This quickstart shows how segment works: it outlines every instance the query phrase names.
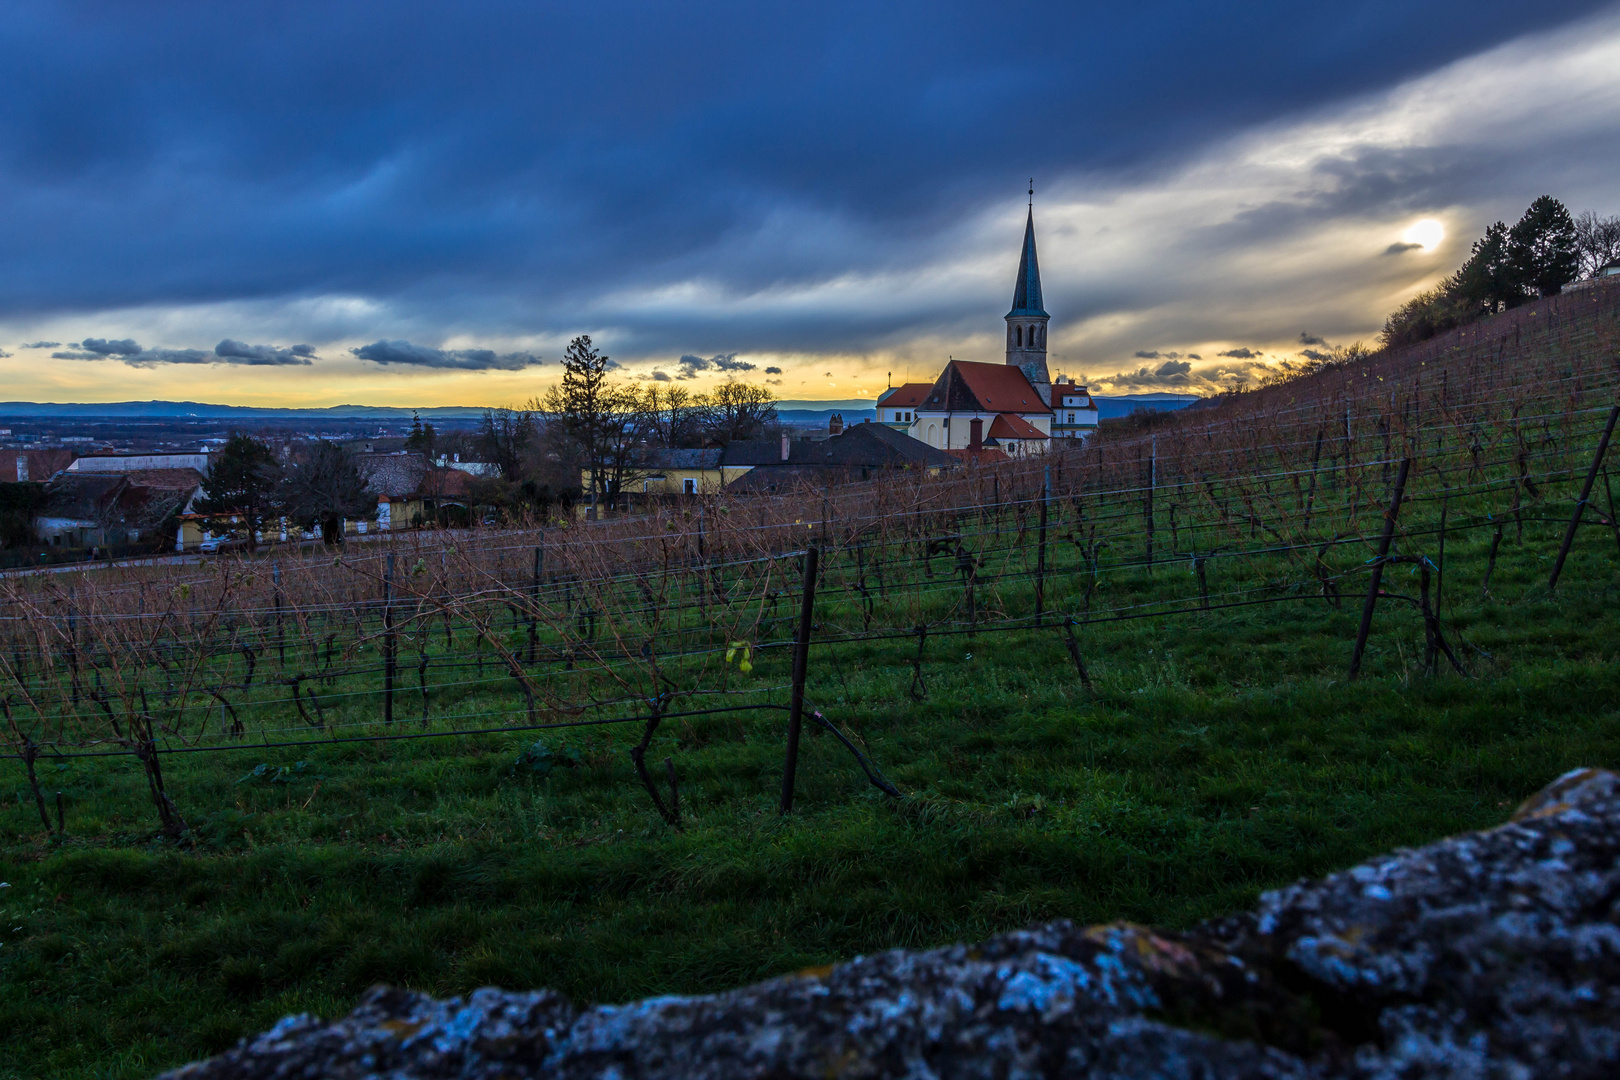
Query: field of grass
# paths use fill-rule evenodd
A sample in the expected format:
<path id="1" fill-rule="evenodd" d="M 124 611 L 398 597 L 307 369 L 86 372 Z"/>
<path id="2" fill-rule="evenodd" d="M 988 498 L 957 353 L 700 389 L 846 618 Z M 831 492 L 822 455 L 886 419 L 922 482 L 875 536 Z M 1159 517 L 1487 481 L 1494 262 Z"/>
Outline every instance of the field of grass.
<path id="1" fill-rule="evenodd" d="M 14 761 L 0 796 L 0 1076 L 139 1077 L 219 1049 L 295 1010 L 337 1015 L 379 980 L 448 995 L 483 985 L 559 988 L 582 1002 L 708 991 L 869 951 L 971 940 L 1041 919 L 1133 920 L 1178 926 L 1247 905 L 1264 889 L 1338 868 L 1380 851 L 1502 821 L 1518 801 L 1567 767 L 1620 764 L 1619 567 L 1607 529 L 1586 529 L 1555 596 L 1544 579 L 1561 531 L 1551 515 L 1504 541 L 1489 600 L 1479 595 L 1490 531 L 1457 533 L 1447 550 L 1447 630 L 1475 678 L 1423 674 L 1423 625 L 1408 605 L 1382 605 L 1362 680 L 1343 678 L 1360 608 L 1350 583 L 1340 609 L 1316 599 L 1161 618 L 1090 622 L 1079 634 L 1097 691 L 1083 691 L 1057 628 L 1000 630 L 928 639 L 922 701 L 911 694 L 916 641 L 856 642 L 812 650 L 810 701 L 857 740 L 905 797 L 897 802 L 872 789 L 836 739 L 806 733 L 795 814 L 778 818 L 783 719 L 774 711 L 667 721 L 648 756 L 678 762 L 685 831 L 664 825 L 635 779 L 627 751 L 641 732 L 627 726 L 541 733 L 553 767 L 542 773 L 517 760 L 536 734 L 461 736 L 420 741 L 169 756 L 164 773 L 198 843 L 185 849 L 160 839 L 141 769 L 128 755 L 39 764 L 46 793 L 64 792 L 67 838 L 48 840 Z M 787 650 L 762 651 L 742 685 L 786 682 Z M 511 708 L 512 690 L 468 686 L 458 708 Z M 1186 562 L 1154 568 L 1157 584 L 1197 595 Z M 1107 585 L 1125 594 L 1146 584 L 1141 568 Z M 1053 607 L 1073 609 L 1077 581 L 1054 590 Z M 1392 566 L 1389 587 L 1404 591 L 1411 567 Z M 351 698 L 341 709 L 375 711 L 375 702 Z"/>
<path id="2" fill-rule="evenodd" d="M 36 769 L 48 801 L 61 791 L 65 835 L 47 835 L 18 760 L 0 766 L 0 1077 L 135 1078 L 222 1049 L 294 1011 L 339 1015 L 376 981 L 450 995 L 485 985 L 558 988 L 582 1003 L 712 990 L 886 948 L 939 946 L 1058 917 L 1181 925 L 1250 905 L 1262 890 L 1464 829 L 1493 825 L 1556 774 L 1579 765 L 1620 766 L 1620 536 L 1605 474 L 1556 593 L 1547 575 L 1613 399 L 1620 288 L 1534 304 L 1415 348 L 1099 439 L 1079 453 L 929 481 L 906 476 L 776 499 L 710 500 L 545 534 L 546 585 L 533 574 L 540 534 L 398 538 L 400 624 L 381 629 L 382 548 L 271 568 L 250 559 L 163 571 L 0 580 L 0 666 L 10 748 L 45 744 Z M 379 644 L 401 634 L 394 734 L 640 712 L 651 695 L 680 691 L 665 711 L 785 702 L 802 543 L 824 541 L 808 701 L 861 747 L 903 797 L 877 792 L 838 739 L 807 725 L 792 816 L 777 815 L 786 721 L 779 709 L 667 718 L 647 749 L 654 777 L 669 757 L 679 774 L 682 830 L 661 819 L 631 765 L 640 724 L 344 743 L 323 740 L 381 732 Z M 1401 458 L 1415 461 L 1360 680 L 1346 678 L 1375 543 Z M 165 784 L 187 826 L 179 843 L 163 834 L 136 750 L 149 745 L 162 754 Z M 1443 631 L 1468 676 L 1429 655 L 1420 603 L 1428 570 Z M 1083 687 L 1064 640 L 1069 616 L 1094 686 Z M 1045 555 L 1037 555 L 1041 485 L 1053 484 Z M 751 671 L 722 655 L 736 639 L 754 645 Z M 1047 617 L 1033 626 L 1037 580 Z"/>

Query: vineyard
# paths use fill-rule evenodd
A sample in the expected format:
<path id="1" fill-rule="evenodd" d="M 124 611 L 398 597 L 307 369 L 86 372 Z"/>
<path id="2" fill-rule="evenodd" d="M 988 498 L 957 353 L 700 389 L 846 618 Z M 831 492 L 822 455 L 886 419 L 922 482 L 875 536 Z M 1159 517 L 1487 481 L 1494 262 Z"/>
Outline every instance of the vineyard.
<path id="1" fill-rule="evenodd" d="M 198 1012 L 183 1034 L 128 1033 L 157 1059 L 211 1048 L 276 1009 L 331 1005 L 372 976 L 459 990 L 468 981 L 547 981 L 587 997 L 704 988 L 853 950 L 1003 929 L 1041 914 L 1186 920 L 1252 890 L 1379 846 L 1489 819 L 1498 803 L 1583 755 L 1620 751 L 1612 701 L 1620 531 L 1609 467 L 1620 389 L 1620 287 L 1542 301 L 1411 348 L 1242 395 L 1035 459 L 925 478 L 910 475 L 768 497 L 696 496 L 616 519 L 461 533 L 415 532 L 326 555 L 223 556 L 212 563 L 0 578 L 0 700 L 10 752 L 3 875 L 41 895 L 167 896 L 171 886 L 110 851 L 131 847 L 185 888 L 246 905 L 251 883 L 225 887 L 204 860 L 259 860 L 252 880 L 275 881 L 251 834 L 358 850 L 370 844 L 352 825 L 407 788 L 412 798 L 475 760 L 500 760 L 499 801 L 521 775 L 550 824 L 534 832 L 516 802 L 420 839 L 422 845 L 540 844 L 549 874 L 569 877 L 548 907 L 580 940 L 516 949 L 551 961 L 491 957 L 488 937 L 462 943 L 404 968 L 312 959 L 283 978 L 262 945 L 215 942 L 206 962 L 170 955 L 182 987 L 221 986 L 246 1004 L 215 1028 Z M 0 980 L 38 987 L 9 1019 L 49 1030 L 34 1045 L 58 1052 L 67 1038 L 44 1017 L 63 958 L 95 950 L 42 927 L 31 950 L 4 940 Z M 1359 806 L 1355 823 L 1299 819 L 1269 841 L 1252 832 L 1274 784 L 1314 807 Z M 744 948 L 703 913 L 745 894 L 775 930 Z M 488 890 L 458 869 L 426 895 L 499 908 L 535 885 Z M 1023 831 L 1043 828 L 1112 868 L 1080 873 Z M 886 883 L 916 874 L 912 899 L 875 901 L 856 867 L 866 857 Z M 623 865 L 571 853 L 634 835 Z M 647 961 L 664 934 L 692 936 L 677 960 Z M 1002 855 L 965 856 L 976 835 L 1005 836 Z M 110 1043 L 61 1060 L 85 1070 L 115 1054 Z M 1366 791 L 1400 789 L 1400 811 L 1374 811 Z M 364 768 L 364 792 L 312 777 Z M 633 904 L 634 930 L 589 905 Z M 103 777 L 60 796 L 62 775 Z M 1131 827 L 1140 805 L 1178 806 Z M 848 872 L 866 886 L 819 891 Z M 414 920 L 421 891 L 391 918 Z M 118 983 L 80 973 L 77 987 Z"/>

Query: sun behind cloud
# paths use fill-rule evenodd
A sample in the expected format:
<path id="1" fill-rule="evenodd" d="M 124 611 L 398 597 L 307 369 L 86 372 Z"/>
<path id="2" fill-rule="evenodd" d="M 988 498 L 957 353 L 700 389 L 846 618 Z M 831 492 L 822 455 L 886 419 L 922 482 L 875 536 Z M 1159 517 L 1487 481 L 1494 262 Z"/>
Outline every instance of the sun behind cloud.
<path id="1" fill-rule="evenodd" d="M 1424 251 L 1431 251 L 1444 240 L 1446 233 L 1444 224 L 1437 219 L 1425 218 L 1410 225 L 1401 235 L 1402 243 L 1419 245 Z"/>

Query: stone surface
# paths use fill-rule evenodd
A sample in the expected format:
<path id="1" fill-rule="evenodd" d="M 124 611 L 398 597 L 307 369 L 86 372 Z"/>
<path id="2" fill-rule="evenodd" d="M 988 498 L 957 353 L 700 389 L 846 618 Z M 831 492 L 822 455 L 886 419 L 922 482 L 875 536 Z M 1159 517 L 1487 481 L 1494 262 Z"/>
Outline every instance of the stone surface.
<path id="1" fill-rule="evenodd" d="M 1257 910 L 1177 934 L 1121 924 L 1084 928 L 1058 921 L 966 946 L 923 952 L 893 951 L 720 994 L 578 1009 L 551 992 L 516 993 L 485 989 L 449 1001 L 383 987 L 372 990 L 350 1016 L 330 1024 L 300 1015 L 216 1058 L 168 1074 L 171 1080 L 331 1078 L 661 1078 L 866 1077 L 1325 1078 L 1503 1078 L 1620 1076 L 1620 776 L 1580 769 L 1556 780 L 1501 827 L 1374 859 L 1345 872 L 1264 895 Z"/>

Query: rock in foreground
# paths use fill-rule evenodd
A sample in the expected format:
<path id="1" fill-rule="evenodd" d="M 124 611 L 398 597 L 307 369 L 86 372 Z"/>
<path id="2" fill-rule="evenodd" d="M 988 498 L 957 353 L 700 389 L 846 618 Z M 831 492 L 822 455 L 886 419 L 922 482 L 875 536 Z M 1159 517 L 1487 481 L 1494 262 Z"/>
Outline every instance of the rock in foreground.
<path id="1" fill-rule="evenodd" d="M 1620 1075 L 1620 776 L 1581 769 L 1559 778 L 1502 827 L 1375 859 L 1340 874 L 1266 894 L 1257 910 L 1177 934 L 1120 924 L 1085 928 L 1059 921 L 969 945 L 924 952 L 895 951 L 722 994 L 576 1009 L 555 993 L 484 990 L 449 1001 L 387 988 L 373 989 L 350 1016 L 330 1024 L 298 1015 L 221 1056 L 168 1074 L 171 1080 L 409 1078 L 655 1078 L 1002 1077 L 1194 1078 L 1381 1077 L 1607 1077 Z"/>

